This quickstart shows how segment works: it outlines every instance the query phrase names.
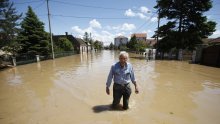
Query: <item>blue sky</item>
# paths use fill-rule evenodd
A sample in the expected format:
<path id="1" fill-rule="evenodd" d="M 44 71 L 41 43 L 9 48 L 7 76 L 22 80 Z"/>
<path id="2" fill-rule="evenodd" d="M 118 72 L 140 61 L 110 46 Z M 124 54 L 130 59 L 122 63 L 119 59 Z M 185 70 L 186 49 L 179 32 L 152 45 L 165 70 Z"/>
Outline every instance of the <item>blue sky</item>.
<path id="1" fill-rule="evenodd" d="M 95 40 L 99 40 L 103 41 L 105 45 L 107 45 L 114 41 L 114 37 L 121 35 L 125 36 L 129 38 L 132 33 L 147 33 L 147 38 L 151 38 L 157 28 L 157 17 L 156 10 L 153 8 L 156 4 L 156 0 L 49 0 L 49 5 L 51 16 L 51 21 L 52 33 L 55 35 L 65 34 L 66 31 L 76 37 L 82 37 L 86 31 L 92 34 L 92 38 Z M 48 20 L 47 13 L 47 8 L 46 0 L 10 0 L 13 1 L 17 11 L 20 13 L 22 12 L 24 17 L 27 10 L 27 6 L 31 6 L 38 17 L 45 25 L 45 30 L 49 32 Z M 209 37 L 213 38 L 220 37 L 220 0 L 213 0 L 213 8 L 204 14 L 209 18 L 207 19 L 217 22 L 216 32 L 214 32 L 212 36 Z M 160 24 L 164 24 L 167 20 L 162 19 Z"/>

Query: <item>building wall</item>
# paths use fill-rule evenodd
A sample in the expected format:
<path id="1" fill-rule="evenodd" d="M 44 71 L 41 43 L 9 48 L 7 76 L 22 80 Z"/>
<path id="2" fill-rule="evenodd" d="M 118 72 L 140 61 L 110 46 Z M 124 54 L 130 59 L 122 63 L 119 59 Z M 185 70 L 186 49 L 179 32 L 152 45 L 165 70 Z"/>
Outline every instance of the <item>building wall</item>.
<path id="1" fill-rule="evenodd" d="M 129 43 L 128 42 L 128 38 L 115 38 L 114 41 L 114 45 L 118 47 L 120 45 Z"/>
<path id="2" fill-rule="evenodd" d="M 218 45 L 214 45 L 203 49 L 202 53 L 201 64 L 209 66 L 220 67 L 220 46 Z"/>
<path id="3" fill-rule="evenodd" d="M 146 41 L 146 37 L 136 37 L 137 41 Z"/>

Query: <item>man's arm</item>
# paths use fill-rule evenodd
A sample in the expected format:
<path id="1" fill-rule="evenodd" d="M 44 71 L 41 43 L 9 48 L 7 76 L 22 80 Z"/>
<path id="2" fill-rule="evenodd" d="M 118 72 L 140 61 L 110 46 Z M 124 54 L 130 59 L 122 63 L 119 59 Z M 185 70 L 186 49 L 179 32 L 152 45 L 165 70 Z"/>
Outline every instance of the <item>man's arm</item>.
<path id="1" fill-rule="evenodd" d="M 135 93 L 138 94 L 139 93 L 139 89 L 137 83 L 135 79 L 135 77 L 134 72 L 132 67 L 131 69 L 131 80 L 135 87 Z"/>
<path id="2" fill-rule="evenodd" d="M 138 94 L 139 93 L 139 89 L 137 84 L 135 80 L 133 83 L 135 87 L 135 93 Z"/>
<path id="3" fill-rule="evenodd" d="M 106 84 L 106 92 L 109 96 L 110 92 L 109 88 L 110 86 L 112 81 L 113 75 L 113 66 L 112 66 L 109 73 Z"/>

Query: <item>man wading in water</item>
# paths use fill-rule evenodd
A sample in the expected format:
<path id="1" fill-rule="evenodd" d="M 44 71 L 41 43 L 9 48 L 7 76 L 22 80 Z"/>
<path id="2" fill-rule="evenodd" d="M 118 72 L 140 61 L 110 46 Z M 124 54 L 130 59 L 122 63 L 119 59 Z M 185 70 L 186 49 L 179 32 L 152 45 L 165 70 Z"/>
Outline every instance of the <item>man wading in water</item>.
<path id="1" fill-rule="evenodd" d="M 110 90 L 109 88 L 111 84 L 113 78 L 114 83 L 113 86 L 113 101 L 112 106 L 115 110 L 120 102 L 121 97 L 123 96 L 123 109 L 127 110 L 129 108 L 128 103 L 129 105 L 129 100 L 131 93 L 130 83 L 132 82 L 134 84 L 135 88 L 135 93 L 138 94 L 139 92 L 138 87 L 136 83 L 134 74 L 133 69 L 131 64 L 127 62 L 128 57 L 128 53 L 124 51 L 121 51 L 119 55 L 119 62 L 115 63 L 117 64 L 112 65 L 111 70 L 110 70 L 106 84 L 106 92 L 109 96 L 110 92 Z"/>

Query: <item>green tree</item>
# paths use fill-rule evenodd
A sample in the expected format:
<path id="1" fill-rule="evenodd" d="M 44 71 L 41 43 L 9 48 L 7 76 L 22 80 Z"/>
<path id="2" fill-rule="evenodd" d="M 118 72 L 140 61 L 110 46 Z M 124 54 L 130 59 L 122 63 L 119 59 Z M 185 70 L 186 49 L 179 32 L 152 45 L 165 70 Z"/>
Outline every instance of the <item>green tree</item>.
<path id="1" fill-rule="evenodd" d="M 114 46 L 112 42 L 111 42 L 109 46 L 110 51 L 111 50 L 114 49 Z"/>
<path id="2" fill-rule="evenodd" d="M 73 46 L 71 42 L 66 38 L 64 37 L 60 37 L 56 43 L 55 41 L 55 52 L 58 52 L 69 51 L 73 50 Z"/>
<path id="3" fill-rule="evenodd" d="M 89 36 L 88 32 L 85 32 L 83 37 L 83 41 L 84 40 L 87 42 L 89 42 Z"/>
<path id="4" fill-rule="evenodd" d="M 18 39 L 20 43 L 21 43 L 23 48 L 21 52 L 23 53 L 27 53 L 35 55 L 37 54 L 44 55 L 48 55 L 49 53 L 49 45 L 48 32 L 47 34 L 44 30 L 44 23 L 40 21 L 30 6 L 28 6 L 28 10 L 24 19 L 21 23 L 21 27 L 22 29 L 20 33 L 19 34 Z"/>
<path id="5" fill-rule="evenodd" d="M 176 40 L 178 37 L 178 32 L 174 31 L 175 27 L 175 23 L 174 22 L 170 22 L 170 20 L 168 23 L 160 27 L 159 28 L 158 32 L 159 32 L 158 34 L 160 35 L 157 35 L 163 39 L 159 40 L 159 42 L 155 45 L 158 51 L 161 52 L 169 52 L 169 50 L 175 47 L 176 47 Z M 153 37 L 155 38 L 157 34 L 157 31 L 156 33 Z"/>
<path id="6" fill-rule="evenodd" d="M 94 42 L 92 38 L 91 37 L 92 34 L 90 32 L 89 42 L 91 46 L 91 48 L 92 50 L 94 46 Z"/>
<path id="7" fill-rule="evenodd" d="M 120 51 L 124 51 L 128 50 L 127 46 L 125 44 L 121 44 L 120 46 L 119 44 L 119 49 Z"/>
<path id="8" fill-rule="evenodd" d="M 5 47 L 4 51 L 5 50 L 12 53 L 16 53 L 19 49 L 20 47 L 17 46 L 20 45 L 16 43 L 16 36 L 19 31 L 18 25 L 19 27 L 19 22 L 18 22 L 22 15 L 23 14 L 17 14 L 17 12 L 15 8 L 13 7 L 13 3 L 8 0 L 0 0 L 0 50 L 3 47 Z M 17 47 L 14 47 L 15 46 Z"/>
<path id="9" fill-rule="evenodd" d="M 156 32 L 156 36 L 159 32 L 159 36 L 161 36 L 160 32 L 161 34 L 162 32 L 162 37 L 161 46 L 163 44 L 167 47 L 166 43 L 178 49 L 194 49 L 195 45 L 202 42 L 202 38 L 206 38 L 212 34 L 215 30 L 216 23 L 212 21 L 207 21 L 207 17 L 202 14 L 207 11 L 212 7 L 212 3 L 211 0 L 157 0 L 157 4 L 154 8 L 158 9 L 160 19 L 161 18 L 166 18 L 170 21 L 168 23 L 160 27 L 158 32 Z M 168 31 L 170 32 L 165 32 Z"/>
<path id="10" fill-rule="evenodd" d="M 137 44 L 137 40 L 135 34 L 133 37 L 132 36 L 130 40 L 127 44 L 127 47 L 131 50 L 135 50 L 135 45 Z"/>
<path id="11" fill-rule="evenodd" d="M 134 45 L 134 47 L 135 51 L 140 52 L 145 52 L 145 50 L 147 47 L 147 43 L 144 41 L 138 41 L 137 44 Z"/>
<path id="12" fill-rule="evenodd" d="M 99 49 L 99 50 L 103 48 L 103 42 L 99 41 L 96 40 L 94 43 L 94 47 L 95 49 Z"/>

